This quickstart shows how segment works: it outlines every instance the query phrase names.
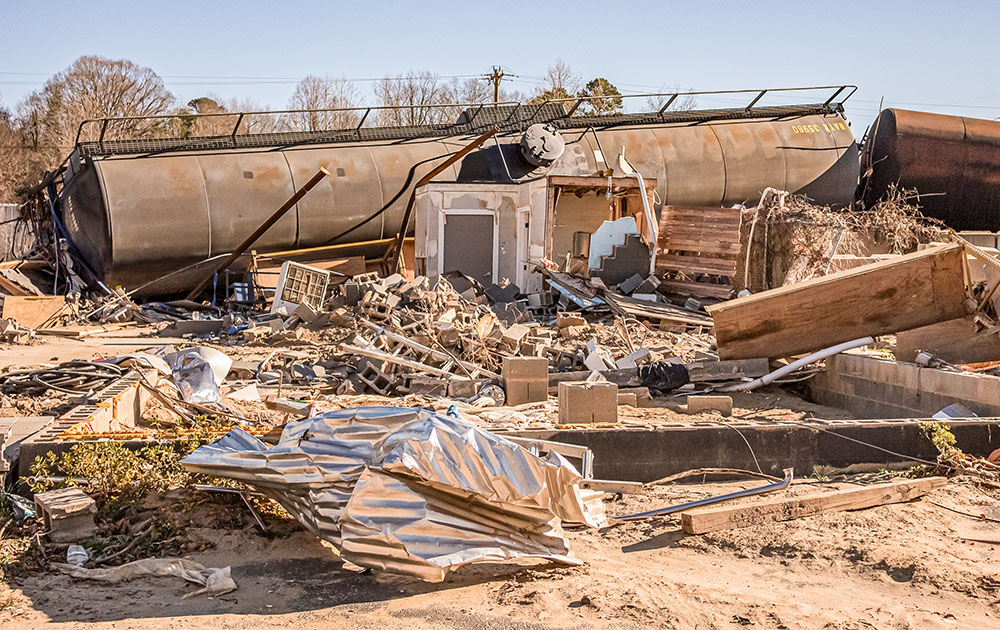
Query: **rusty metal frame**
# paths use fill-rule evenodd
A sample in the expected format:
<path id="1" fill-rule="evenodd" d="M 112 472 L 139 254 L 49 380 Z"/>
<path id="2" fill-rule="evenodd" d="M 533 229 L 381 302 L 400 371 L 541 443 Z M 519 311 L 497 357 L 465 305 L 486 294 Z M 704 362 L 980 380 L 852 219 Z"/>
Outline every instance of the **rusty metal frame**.
<path id="1" fill-rule="evenodd" d="M 109 122 L 146 120 L 191 119 L 233 116 L 238 118 L 230 137 L 235 137 L 244 118 L 250 115 L 267 116 L 304 113 L 363 112 L 360 122 L 353 129 L 359 132 L 372 111 L 459 108 L 470 110 L 474 108 L 476 113 L 467 122 L 472 122 L 480 111 L 487 107 L 513 106 L 516 114 L 526 104 L 516 101 L 504 101 L 493 103 L 458 103 L 386 106 L 361 106 L 357 107 L 233 112 L 217 112 L 201 114 L 170 114 L 147 116 L 113 117 L 86 119 L 79 124 L 74 143 L 78 146 L 85 126 L 100 123 L 102 127 L 98 143 L 103 143 Z M 668 97 L 667 102 L 655 114 L 663 116 L 668 108 L 681 96 L 706 96 L 728 94 L 755 94 L 751 101 L 743 109 L 749 113 L 765 94 L 808 91 L 813 90 L 833 90 L 832 94 L 822 103 L 822 107 L 840 108 L 859 89 L 854 84 L 778 88 L 673 92 L 660 92 L 620 95 L 622 99 L 631 99 L 657 97 Z M 538 113 L 546 104 L 571 104 L 563 117 L 570 118 L 583 103 L 609 98 L 606 96 L 575 96 L 561 99 L 549 99 L 540 103 L 532 103 Z M 846 91 L 846 95 L 838 99 Z"/>

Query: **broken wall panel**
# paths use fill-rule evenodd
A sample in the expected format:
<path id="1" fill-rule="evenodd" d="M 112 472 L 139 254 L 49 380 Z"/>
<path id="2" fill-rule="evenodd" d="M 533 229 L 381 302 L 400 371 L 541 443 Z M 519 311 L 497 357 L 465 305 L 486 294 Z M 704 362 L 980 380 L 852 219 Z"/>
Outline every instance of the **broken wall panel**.
<path id="1" fill-rule="evenodd" d="M 829 347 L 842 342 L 867 336 L 898 332 L 964 316 L 966 312 L 963 274 L 964 250 L 959 243 L 934 247 L 888 261 L 872 264 L 706 307 L 714 321 L 720 359 L 790 356 Z"/>

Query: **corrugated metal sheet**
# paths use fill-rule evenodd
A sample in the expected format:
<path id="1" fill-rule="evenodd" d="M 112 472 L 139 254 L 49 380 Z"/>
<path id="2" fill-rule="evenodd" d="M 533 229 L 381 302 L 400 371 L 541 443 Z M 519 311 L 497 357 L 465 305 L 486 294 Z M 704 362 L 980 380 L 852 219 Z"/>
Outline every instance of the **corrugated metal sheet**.
<path id="1" fill-rule="evenodd" d="M 239 428 L 215 443 L 196 450 L 182 462 L 187 470 L 241 480 L 278 501 L 310 531 L 336 545 L 343 558 L 358 565 L 413 575 L 432 582 L 443 581 L 446 572 L 465 563 L 523 557 L 539 557 L 579 565 L 567 546 L 561 526 L 562 521 L 599 527 L 607 523 L 599 493 L 580 489 L 581 476 L 568 461 L 553 452 L 544 461 L 519 446 L 463 420 L 416 409 L 369 407 L 333 412 L 287 424 L 278 444 L 271 448 Z"/>

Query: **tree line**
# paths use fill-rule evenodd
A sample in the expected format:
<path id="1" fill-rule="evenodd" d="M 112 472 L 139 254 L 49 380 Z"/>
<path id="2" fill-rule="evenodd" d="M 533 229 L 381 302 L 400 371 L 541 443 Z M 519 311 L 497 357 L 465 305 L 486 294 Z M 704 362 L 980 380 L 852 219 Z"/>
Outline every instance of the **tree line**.
<path id="1" fill-rule="evenodd" d="M 181 104 L 152 69 L 127 61 L 84 55 L 19 102 L 13 111 L 0 106 L 0 202 L 16 202 L 18 191 L 37 182 L 44 171 L 56 168 L 73 148 L 82 120 L 106 118 L 130 118 L 110 124 L 103 131 L 105 139 L 148 137 L 182 137 L 230 135 L 238 123 L 240 133 L 313 131 L 354 127 L 362 123 L 363 106 L 372 101 L 376 107 L 400 107 L 396 109 L 378 109 L 363 123 L 391 126 L 410 126 L 453 122 L 460 112 L 449 104 L 493 102 L 494 86 L 485 78 L 454 78 L 448 81 L 429 71 L 412 71 L 400 77 L 385 77 L 376 83 L 369 97 L 347 79 L 323 76 L 307 76 L 297 84 L 287 104 L 288 113 L 238 117 L 232 112 L 267 111 L 253 99 L 225 98 L 210 94 Z M 556 99 L 591 98 L 578 108 L 579 113 L 609 114 L 623 111 L 622 93 L 603 76 L 585 82 L 560 58 L 551 65 L 536 90 L 528 94 L 501 88 L 499 100 L 537 103 Z M 85 128 L 80 140 L 96 140 L 102 130 L 96 124 Z M 675 107 L 688 108 L 694 103 L 682 100 Z M 657 101 L 646 105 L 659 108 Z"/>

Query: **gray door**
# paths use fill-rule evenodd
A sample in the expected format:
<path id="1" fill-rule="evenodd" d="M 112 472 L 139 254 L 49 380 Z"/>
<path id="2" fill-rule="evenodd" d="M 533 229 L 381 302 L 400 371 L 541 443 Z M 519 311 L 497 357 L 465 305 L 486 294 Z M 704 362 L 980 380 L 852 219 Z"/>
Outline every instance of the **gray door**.
<path id="1" fill-rule="evenodd" d="M 459 271 L 487 285 L 493 282 L 492 272 L 494 237 L 494 219 L 492 214 L 445 214 L 442 274 L 451 271 Z"/>

